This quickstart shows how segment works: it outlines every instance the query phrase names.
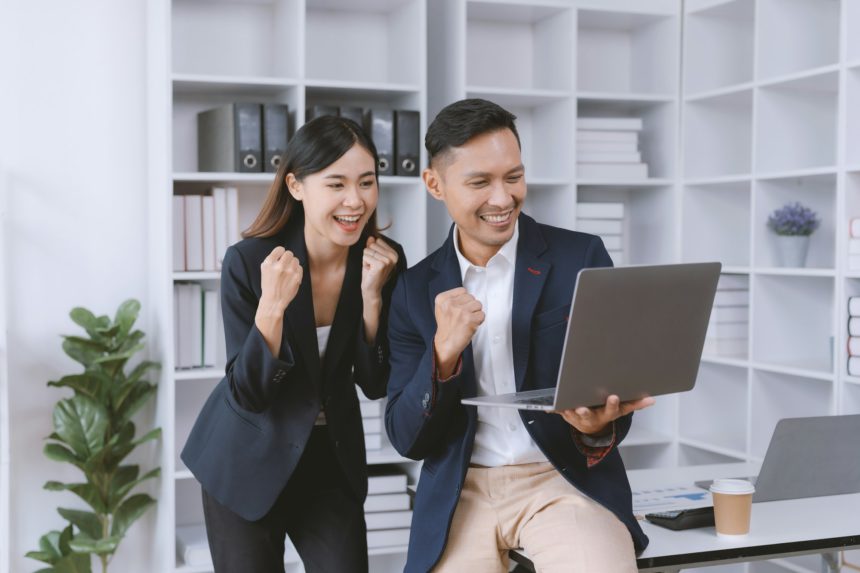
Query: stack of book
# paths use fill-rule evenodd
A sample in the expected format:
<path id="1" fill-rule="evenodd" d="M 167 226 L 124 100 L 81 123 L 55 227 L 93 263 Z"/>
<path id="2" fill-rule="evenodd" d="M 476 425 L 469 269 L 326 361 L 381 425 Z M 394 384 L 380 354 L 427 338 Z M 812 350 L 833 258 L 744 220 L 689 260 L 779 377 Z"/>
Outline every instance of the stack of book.
<path id="1" fill-rule="evenodd" d="M 856 296 L 848 297 L 848 357 L 847 370 L 849 375 L 854 376 L 860 376 L 860 297 Z"/>
<path id="2" fill-rule="evenodd" d="M 848 271 L 856 271 L 860 270 L 860 218 L 855 218 L 850 220 L 849 225 L 848 254 Z"/>
<path id="3" fill-rule="evenodd" d="M 642 162 L 639 150 L 639 134 L 644 126 L 641 118 L 621 118 L 578 118 L 577 123 L 577 178 L 582 179 L 644 179 L 648 177 L 648 165 Z"/>
<path id="4" fill-rule="evenodd" d="M 173 270 L 178 272 L 187 271 L 220 271 L 224 254 L 228 247 L 239 240 L 238 217 L 238 193 L 236 188 L 226 188 L 214 187 L 208 195 L 174 195 L 172 223 L 173 235 Z"/>
<path id="5" fill-rule="evenodd" d="M 708 354 L 726 356 L 746 356 L 748 345 L 749 301 L 749 277 L 745 275 L 734 275 L 724 274 L 720 276 L 704 347 L 704 353 Z"/>
<path id="6" fill-rule="evenodd" d="M 397 546 L 404 546 L 408 544 L 412 514 L 407 486 L 407 475 L 400 469 L 395 466 L 371 466 L 368 470 L 368 495 L 364 505 L 368 536 L 368 549 Z"/>
<path id="7" fill-rule="evenodd" d="M 596 202 L 594 203 L 577 203 L 576 230 L 600 236 L 615 266 L 625 265 L 624 248 L 624 203 L 618 202 Z"/>
<path id="8" fill-rule="evenodd" d="M 174 351 L 176 358 L 175 368 L 181 369 L 213 367 L 219 362 L 218 357 L 223 348 L 221 321 L 218 294 L 216 290 L 207 290 L 197 283 L 174 283 Z"/>
<path id="9" fill-rule="evenodd" d="M 360 410 L 364 429 L 365 445 L 367 450 L 378 450 L 382 448 L 383 444 L 382 434 L 383 430 L 382 417 L 384 400 L 371 400 L 365 397 L 361 391 L 358 392 L 360 403 Z"/>

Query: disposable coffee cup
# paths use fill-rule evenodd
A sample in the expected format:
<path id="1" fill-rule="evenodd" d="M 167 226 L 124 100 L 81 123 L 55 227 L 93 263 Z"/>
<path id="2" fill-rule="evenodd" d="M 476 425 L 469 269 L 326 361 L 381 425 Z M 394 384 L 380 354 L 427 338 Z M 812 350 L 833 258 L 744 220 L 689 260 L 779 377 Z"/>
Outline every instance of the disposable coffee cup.
<path id="1" fill-rule="evenodd" d="M 752 484 L 748 480 L 732 479 L 716 479 L 709 488 L 713 498 L 716 532 L 718 537 L 733 539 L 742 538 L 749 534 L 752 502 L 752 497 L 755 490 Z"/>

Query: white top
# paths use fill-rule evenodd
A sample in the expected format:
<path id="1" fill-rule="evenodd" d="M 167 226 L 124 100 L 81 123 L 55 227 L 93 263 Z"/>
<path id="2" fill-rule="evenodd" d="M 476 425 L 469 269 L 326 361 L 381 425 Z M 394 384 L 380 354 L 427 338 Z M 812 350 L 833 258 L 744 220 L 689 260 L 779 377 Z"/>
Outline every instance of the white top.
<path id="1" fill-rule="evenodd" d="M 459 243 L 458 228 L 454 228 L 454 244 L 459 263 L 464 288 L 482 304 L 486 319 L 473 336 L 472 345 L 478 396 L 512 393 L 516 391 L 512 347 L 512 307 L 517 245 L 519 236 L 517 222 L 514 234 L 488 262 L 486 267 L 475 266 L 462 255 Z M 548 461 L 528 433 L 516 409 L 493 407 L 477 407 L 478 423 L 471 460 L 475 464 L 491 467 Z"/>
<path id="2" fill-rule="evenodd" d="M 320 359 L 321 364 L 324 358 L 331 329 L 331 325 L 318 327 L 316 329 L 317 340 Z M 320 412 L 315 422 L 315 425 L 323 425 L 327 424 L 324 410 L 321 408 Z"/>

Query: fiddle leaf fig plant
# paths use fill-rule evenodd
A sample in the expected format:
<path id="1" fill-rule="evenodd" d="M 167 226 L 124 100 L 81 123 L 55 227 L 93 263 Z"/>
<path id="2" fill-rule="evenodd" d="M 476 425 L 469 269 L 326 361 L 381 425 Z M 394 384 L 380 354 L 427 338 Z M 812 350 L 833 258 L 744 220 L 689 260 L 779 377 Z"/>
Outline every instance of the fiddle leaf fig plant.
<path id="1" fill-rule="evenodd" d="M 137 437 L 132 417 L 155 395 L 157 387 L 144 378 L 149 372 L 160 367 L 157 362 L 143 361 L 126 372 L 128 361 L 144 348 L 144 332 L 132 329 L 140 311 L 140 302 L 128 299 L 120 305 L 113 320 L 106 316 L 96 316 L 85 308 L 74 308 L 70 314 L 72 320 L 86 331 L 86 336 L 64 336 L 63 349 L 66 354 L 84 367 L 84 371 L 49 382 L 47 386 L 72 389 L 74 396 L 58 401 L 53 412 L 53 431 L 43 451 L 48 459 L 71 464 L 83 473 L 83 481 L 77 483 L 47 482 L 43 488 L 52 491 L 71 491 L 86 503 L 91 510 L 58 508 L 58 512 L 69 524 L 63 531 L 51 531 L 40 539 L 39 550 L 28 552 L 27 556 L 50 565 L 37 573 L 86 573 L 91 571 L 91 555 L 97 556 L 104 572 L 130 526 L 154 504 L 155 500 L 145 493 L 131 493 L 137 485 L 160 475 L 160 467 L 142 474 L 139 465 L 123 463 L 137 446 L 160 437 L 160 427 Z"/>

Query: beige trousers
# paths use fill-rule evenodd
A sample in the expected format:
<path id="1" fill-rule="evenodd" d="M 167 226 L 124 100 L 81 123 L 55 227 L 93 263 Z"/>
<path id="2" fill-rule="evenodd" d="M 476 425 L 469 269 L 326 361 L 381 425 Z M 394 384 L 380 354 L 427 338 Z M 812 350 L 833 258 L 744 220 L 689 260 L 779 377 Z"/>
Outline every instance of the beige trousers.
<path id="1" fill-rule="evenodd" d="M 538 573 L 633 573 L 637 572 L 635 552 L 632 539 L 625 525 L 611 512 L 575 489 L 549 462 L 489 468 L 472 467 L 468 470 L 460 499 L 455 511 L 445 551 L 433 572 L 450 573 L 492 573 L 508 571 L 507 551 L 512 548 L 523 548 L 531 557 Z"/>

